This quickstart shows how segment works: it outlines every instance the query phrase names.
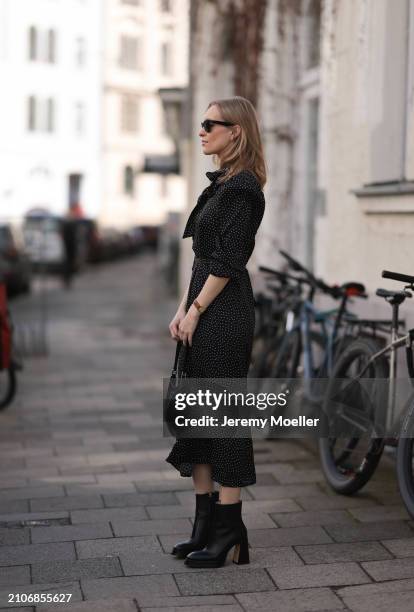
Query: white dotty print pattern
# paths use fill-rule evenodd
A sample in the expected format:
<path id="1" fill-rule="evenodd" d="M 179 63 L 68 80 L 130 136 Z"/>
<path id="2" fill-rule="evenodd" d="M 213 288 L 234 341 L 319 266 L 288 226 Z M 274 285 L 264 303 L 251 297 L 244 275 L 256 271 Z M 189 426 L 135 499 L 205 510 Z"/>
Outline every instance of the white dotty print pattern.
<path id="1" fill-rule="evenodd" d="M 230 281 L 201 316 L 194 334 L 192 346 L 183 351 L 185 358 L 185 369 L 188 376 L 204 378 L 246 378 L 249 367 L 255 323 L 254 300 L 250 279 L 246 266 L 255 246 L 255 236 L 263 217 L 265 205 L 264 195 L 255 176 L 248 171 L 243 171 L 220 184 L 216 180 L 224 174 L 225 169 L 206 173 L 212 183 L 203 191 L 189 217 L 182 238 L 193 237 L 194 262 L 186 306 L 186 311 L 200 292 L 209 274 L 217 276 L 230 277 Z M 250 438 L 181 439 L 176 441 L 166 461 L 173 465 L 183 476 L 191 476 L 194 464 L 206 463 L 212 465 L 212 476 L 214 481 L 224 486 L 241 487 L 254 484 L 256 480 L 252 442 Z"/>

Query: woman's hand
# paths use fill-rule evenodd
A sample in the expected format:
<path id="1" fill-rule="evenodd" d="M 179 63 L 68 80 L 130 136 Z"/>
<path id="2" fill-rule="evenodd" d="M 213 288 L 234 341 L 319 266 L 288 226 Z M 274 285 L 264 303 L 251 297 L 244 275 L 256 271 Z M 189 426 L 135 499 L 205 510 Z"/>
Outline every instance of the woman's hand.
<path id="1" fill-rule="evenodd" d="M 181 321 L 185 318 L 186 314 L 185 308 L 180 306 L 170 324 L 169 323 L 169 328 L 172 339 L 176 340 L 180 340 L 179 327 Z"/>
<path id="2" fill-rule="evenodd" d="M 197 309 L 192 305 L 183 319 L 179 325 L 179 335 L 184 345 L 187 345 L 192 346 L 192 341 L 194 333 L 198 324 L 199 319 L 200 315 Z"/>

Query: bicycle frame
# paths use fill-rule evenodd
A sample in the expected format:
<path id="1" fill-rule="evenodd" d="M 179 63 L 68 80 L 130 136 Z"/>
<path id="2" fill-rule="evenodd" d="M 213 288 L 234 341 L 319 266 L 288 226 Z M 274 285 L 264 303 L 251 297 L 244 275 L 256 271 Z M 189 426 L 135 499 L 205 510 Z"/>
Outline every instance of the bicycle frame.
<path id="1" fill-rule="evenodd" d="M 308 297 L 302 303 L 297 316 L 297 321 L 288 329 L 288 333 L 295 333 L 300 332 L 301 342 L 303 347 L 304 363 L 303 361 L 304 369 L 303 377 L 306 383 L 315 378 L 314 358 L 311 339 L 312 323 L 317 323 L 320 327 L 325 343 L 324 356 L 321 364 L 322 368 L 326 367 L 326 375 L 329 376 L 332 371 L 333 365 L 334 349 L 342 319 L 345 313 L 351 317 L 356 316 L 346 311 L 347 296 L 343 296 L 340 307 L 323 311 L 316 308 L 312 301 L 314 293 L 314 289 L 312 288 Z M 311 394 L 309 387 L 310 385 L 306 384 L 307 391 Z M 334 319 L 332 315 L 336 315 Z"/>
<path id="2" fill-rule="evenodd" d="M 355 379 L 359 379 L 375 361 L 389 354 L 389 384 L 387 406 L 387 415 L 386 430 L 389 431 L 391 426 L 394 421 L 394 416 L 396 404 L 396 390 L 397 368 L 397 350 L 408 343 L 411 349 L 412 341 L 410 331 L 406 334 L 402 335 L 393 327 L 391 331 L 391 339 L 390 343 L 376 353 L 371 356 L 362 369 L 355 377 Z"/>
<path id="3" fill-rule="evenodd" d="M 410 330 L 402 335 L 399 331 L 399 321 L 398 317 L 399 311 L 399 307 L 402 301 L 391 301 L 392 309 L 392 316 L 390 336 L 390 342 L 384 347 L 372 355 L 367 361 L 363 368 L 354 378 L 354 380 L 360 379 L 372 364 L 382 357 L 389 355 L 389 377 L 388 375 L 389 384 L 386 411 L 386 431 L 390 431 L 394 420 L 396 404 L 397 357 L 397 350 L 404 346 L 406 347 L 406 353 L 407 367 L 413 388 L 414 386 L 414 365 L 412 353 L 412 346 L 414 339 L 414 330 Z"/>

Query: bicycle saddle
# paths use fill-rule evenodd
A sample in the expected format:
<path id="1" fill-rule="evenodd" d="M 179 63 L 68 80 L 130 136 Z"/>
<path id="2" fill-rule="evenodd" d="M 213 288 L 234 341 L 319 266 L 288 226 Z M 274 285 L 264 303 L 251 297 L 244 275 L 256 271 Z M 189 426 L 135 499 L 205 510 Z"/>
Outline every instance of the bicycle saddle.
<path id="1" fill-rule="evenodd" d="M 390 304 L 400 304 L 407 298 L 411 298 L 412 294 L 407 290 L 397 291 L 388 290 L 380 288 L 376 292 L 377 296 L 385 298 Z"/>
<path id="2" fill-rule="evenodd" d="M 367 297 L 365 286 L 361 283 L 355 282 L 347 282 L 343 284 L 342 284 L 340 288 L 344 291 L 345 291 L 348 296 L 354 296 Z"/>

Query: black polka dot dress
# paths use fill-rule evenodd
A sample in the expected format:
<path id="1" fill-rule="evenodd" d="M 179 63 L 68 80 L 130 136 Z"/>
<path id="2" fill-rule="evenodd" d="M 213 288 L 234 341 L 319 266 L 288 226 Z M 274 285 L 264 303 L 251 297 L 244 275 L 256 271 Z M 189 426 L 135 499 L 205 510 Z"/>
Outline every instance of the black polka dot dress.
<path id="1" fill-rule="evenodd" d="M 253 291 L 246 265 L 254 249 L 255 236 L 264 215 L 265 201 L 259 182 L 251 172 L 244 170 L 220 184 L 217 179 L 227 172 L 223 169 L 206 173 L 212 183 L 203 191 L 189 217 L 182 238 L 193 236 L 193 250 L 195 254 L 186 307 L 186 312 L 200 292 L 209 274 L 231 278 L 225 287 L 200 316 L 193 338 L 192 345 L 185 350 L 185 369 L 189 377 L 226 378 L 247 378 L 251 354 L 255 320 Z M 182 476 L 191 476 L 194 464 L 211 464 L 213 481 L 225 486 L 240 487 L 254 484 L 256 480 L 252 440 L 248 438 L 194 439 L 178 439 L 166 460 L 178 470 Z"/>

